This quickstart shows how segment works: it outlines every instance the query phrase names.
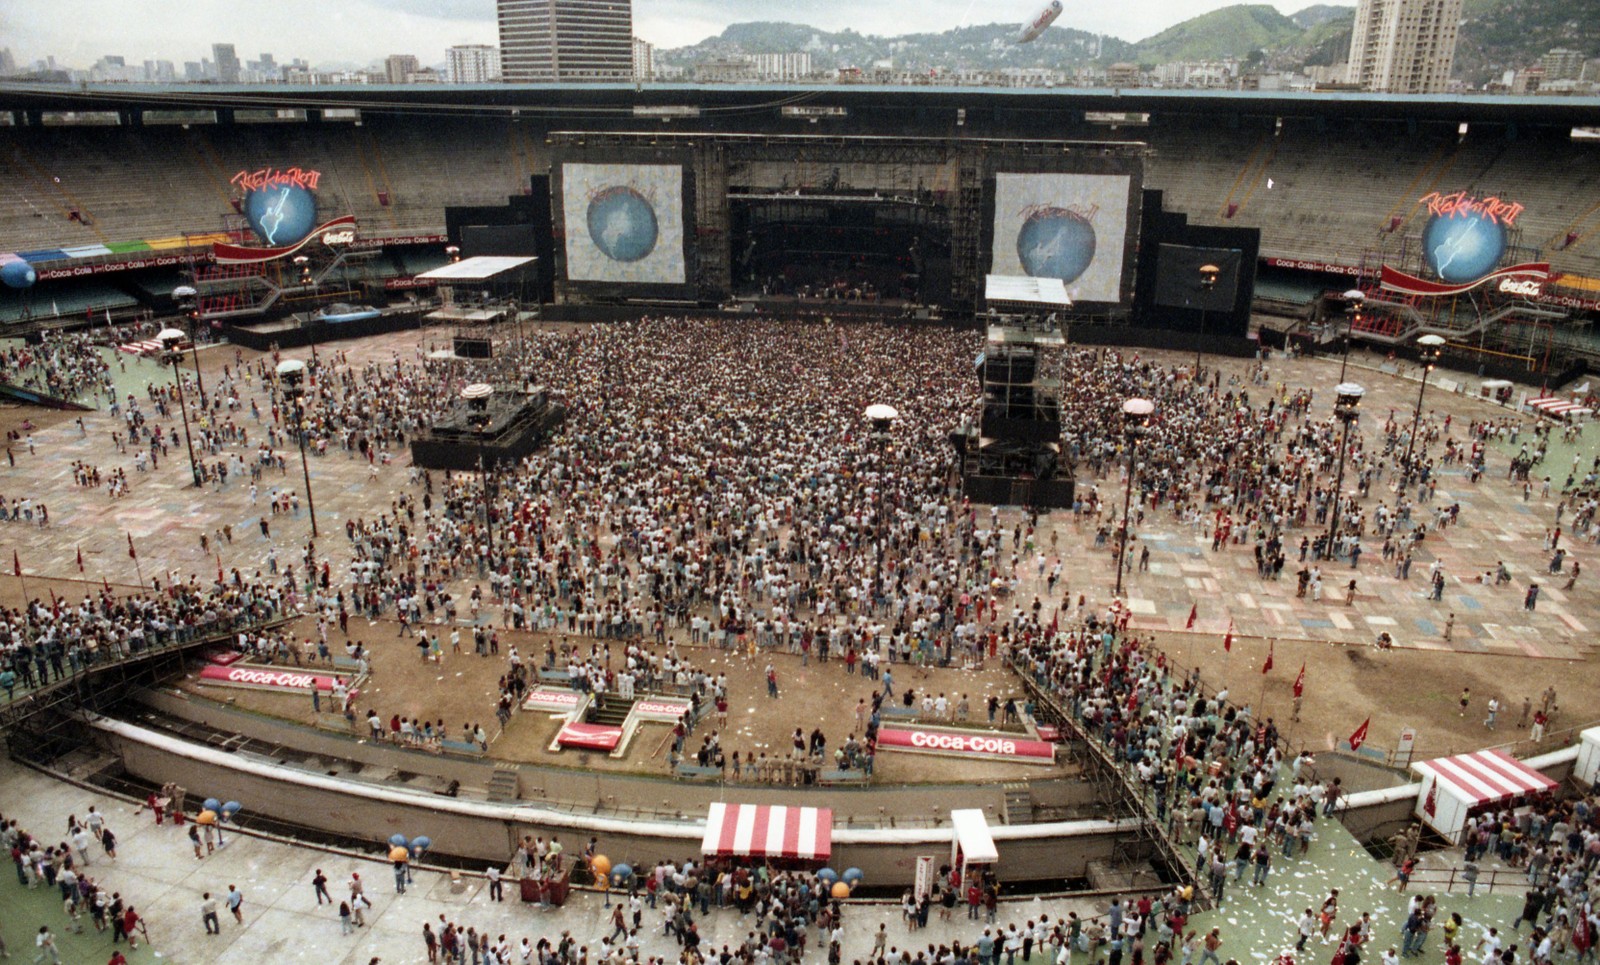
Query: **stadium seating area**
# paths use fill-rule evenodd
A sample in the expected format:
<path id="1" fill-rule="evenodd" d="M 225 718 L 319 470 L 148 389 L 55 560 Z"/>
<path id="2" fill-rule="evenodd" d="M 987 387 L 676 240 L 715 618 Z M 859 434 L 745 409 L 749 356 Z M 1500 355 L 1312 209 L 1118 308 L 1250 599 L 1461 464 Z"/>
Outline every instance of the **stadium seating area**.
<path id="1" fill-rule="evenodd" d="M 500 119 L 371 116 L 359 125 L 346 121 L 143 127 L 44 127 L 9 129 L 0 152 L 0 183 L 8 202 L 0 206 L 0 236 L 7 251 L 172 237 L 226 229 L 238 193 L 228 180 L 242 169 L 295 166 L 320 170 L 321 215 L 354 214 L 368 237 L 440 231 L 446 205 L 499 203 L 526 188 L 528 175 L 549 165 L 541 127 Z M 1133 132 L 1153 145 L 1145 183 L 1167 192 L 1167 209 L 1186 212 L 1195 223 L 1261 227 L 1263 256 L 1354 264 L 1375 247 L 1397 252 L 1408 230 L 1415 233 L 1426 211 L 1417 200 L 1432 190 L 1496 194 L 1524 204 L 1520 242 L 1562 271 L 1600 277 L 1600 148 L 1567 141 L 1407 134 L 1404 127 L 1317 129 L 1307 123 L 1278 133 L 1172 123 Z"/>

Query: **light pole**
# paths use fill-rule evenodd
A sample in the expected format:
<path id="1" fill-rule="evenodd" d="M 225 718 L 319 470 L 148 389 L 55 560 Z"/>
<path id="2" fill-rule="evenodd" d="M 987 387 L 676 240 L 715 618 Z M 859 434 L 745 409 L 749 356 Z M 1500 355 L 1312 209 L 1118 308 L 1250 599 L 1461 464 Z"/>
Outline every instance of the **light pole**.
<path id="1" fill-rule="evenodd" d="M 1340 508 L 1345 461 L 1351 425 L 1359 418 L 1359 404 L 1366 391 L 1359 384 L 1345 382 L 1335 387 L 1336 396 L 1334 410 L 1335 417 L 1344 425 L 1339 453 L 1338 465 L 1330 510 L 1330 528 L 1322 557 L 1328 559 L 1335 558 L 1334 547 L 1340 527 Z"/>
<path id="2" fill-rule="evenodd" d="M 1364 304 L 1365 296 L 1363 292 L 1358 289 L 1350 289 L 1345 292 L 1343 296 L 1346 302 L 1345 310 L 1346 324 L 1343 342 L 1343 357 L 1339 379 L 1341 384 L 1345 381 L 1348 362 L 1352 340 L 1353 326 L 1356 321 L 1360 320 L 1360 311 Z"/>
<path id="3" fill-rule="evenodd" d="M 175 328 L 167 328 L 160 331 L 155 338 L 162 344 L 163 353 L 162 358 L 164 363 L 172 366 L 178 394 L 178 398 L 190 463 L 193 485 L 197 488 L 202 487 L 202 477 L 199 465 L 194 452 L 183 388 L 183 374 L 180 368 L 184 353 L 180 347 L 185 338 L 185 333 Z"/>
<path id="4" fill-rule="evenodd" d="M 489 401 L 494 393 L 493 385 L 485 383 L 472 383 L 462 390 L 461 397 L 468 405 L 467 423 L 477 429 L 478 450 L 484 509 L 484 520 L 488 561 L 492 565 L 494 553 L 491 492 L 489 480 L 489 465 L 486 459 L 485 435 L 492 418 L 487 409 Z"/>
<path id="5" fill-rule="evenodd" d="M 1413 458 L 1417 435 L 1419 430 L 1422 405 L 1428 377 L 1442 353 L 1442 349 L 1446 342 L 1444 338 L 1435 334 L 1428 334 L 1418 338 L 1419 358 L 1423 366 L 1423 370 L 1415 409 L 1413 425 L 1408 442 L 1404 463 L 1404 478 L 1406 485 L 1411 481 L 1413 473 Z"/>
<path id="6" fill-rule="evenodd" d="M 283 388 L 284 397 L 293 402 L 295 411 L 295 427 L 302 459 L 303 474 L 313 539 L 317 538 L 319 534 L 309 473 L 306 441 L 309 425 L 304 413 L 303 402 L 306 365 L 303 361 L 290 359 L 282 362 L 275 369 Z"/>
<path id="7" fill-rule="evenodd" d="M 1147 399 L 1134 397 L 1125 401 L 1121 409 L 1124 420 L 1124 430 L 1129 452 L 1123 517 L 1119 538 L 1114 595 L 1120 599 L 1123 589 L 1123 575 L 1127 544 L 1131 528 L 1131 493 L 1136 472 L 1136 450 L 1139 439 L 1148 432 L 1150 416 L 1154 409 L 1154 403 Z"/>
<path id="8" fill-rule="evenodd" d="M 1195 367 L 1195 381 L 1199 382 L 1202 351 L 1206 324 L 1207 303 L 1210 292 L 1214 289 L 1221 270 L 1215 264 L 1207 263 L 1199 268 L 1198 289 L 1201 295 L 1200 302 L 1200 329 L 1197 341 Z"/>

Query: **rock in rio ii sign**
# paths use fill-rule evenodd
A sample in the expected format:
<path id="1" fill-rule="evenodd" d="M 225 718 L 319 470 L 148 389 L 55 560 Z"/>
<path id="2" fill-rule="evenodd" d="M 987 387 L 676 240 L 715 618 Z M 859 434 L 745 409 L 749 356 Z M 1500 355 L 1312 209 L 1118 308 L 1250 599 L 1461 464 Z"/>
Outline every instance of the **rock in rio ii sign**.
<path id="1" fill-rule="evenodd" d="M 1021 763 L 1050 764 L 1054 762 L 1055 746 L 1042 741 L 996 734 L 885 728 L 878 732 L 878 748 L 883 749 Z"/>

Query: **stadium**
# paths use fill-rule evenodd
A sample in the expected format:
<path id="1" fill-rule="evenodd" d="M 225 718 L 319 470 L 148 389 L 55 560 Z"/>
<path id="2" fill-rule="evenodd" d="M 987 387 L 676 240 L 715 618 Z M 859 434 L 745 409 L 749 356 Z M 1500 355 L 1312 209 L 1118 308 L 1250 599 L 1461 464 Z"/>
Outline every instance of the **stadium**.
<path id="1" fill-rule="evenodd" d="M 1382 931 L 1409 928 L 1410 910 L 1384 879 L 1397 868 L 1473 926 L 1508 925 L 1542 866 L 1584 877 L 1600 758 L 1591 639 L 1600 604 L 1584 578 L 1600 503 L 1589 372 L 1600 362 L 1600 191 L 1592 99 L 841 86 L 521 85 L 349 88 L 0 84 L 0 310 L 8 465 L 0 469 L 7 546 L 7 818 L 101 807 L 135 859 L 104 874 L 146 908 L 153 948 L 178 961 L 413 959 L 423 920 L 602 945 L 613 891 L 650 896 L 663 862 L 706 862 L 721 910 L 755 872 L 814 887 L 843 929 L 804 945 L 818 914 L 773 930 L 782 953 L 864 959 L 900 894 L 1009 916 L 1112 929 L 1089 962 L 1224 929 L 1238 961 L 1293 957 L 1299 913 L 1337 888 Z M 310 880 L 311 861 L 397 883 L 377 930 L 330 958 L 254 935 L 214 954 L 188 906 L 161 904 L 160 840 L 189 845 L 151 811 L 204 827 L 206 858 L 262 866 L 261 891 Z M 1119 945 L 1114 897 L 1178 931 Z M 749 949 L 742 916 L 704 906 L 696 936 Z M 686 924 L 640 929 L 632 955 L 679 955 Z M 927 922 L 927 943 L 974 943 L 973 920 Z M 1562 906 L 1575 950 L 1593 912 L 1581 898 Z M 336 929 L 284 904 L 273 930 Z M 1474 852 L 1491 827 L 1511 835 L 1491 860 Z M 513 883 L 510 907 L 486 903 L 502 875 Z"/>

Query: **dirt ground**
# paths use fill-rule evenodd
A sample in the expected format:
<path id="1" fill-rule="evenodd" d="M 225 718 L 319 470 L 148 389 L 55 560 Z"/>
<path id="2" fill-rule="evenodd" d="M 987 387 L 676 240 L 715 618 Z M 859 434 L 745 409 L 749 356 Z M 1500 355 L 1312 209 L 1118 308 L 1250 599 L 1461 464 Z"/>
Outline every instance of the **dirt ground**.
<path id="1" fill-rule="evenodd" d="M 400 638 L 398 622 L 357 619 L 350 622 L 351 640 L 365 643 L 372 655 L 373 674 L 359 701 L 359 715 L 363 722 L 369 707 L 377 710 L 386 723 L 391 715 L 445 721 L 447 732 L 458 736 L 462 723 L 482 723 L 492 736 L 491 755 L 505 760 L 660 774 L 667 770 L 669 727 L 648 724 L 637 732 L 624 759 L 613 759 L 604 754 L 548 751 L 558 725 L 545 713 L 519 711 L 503 733 L 496 733 L 494 710 L 499 676 L 506 671 L 509 648 L 515 645 L 529 665 L 541 662 L 549 635 L 502 631 L 499 657 L 479 657 L 472 652 L 471 634 L 463 631 L 463 654 L 446 653 L 442 664 L 423 663 L 410 637 Z M 831 749 L 856 730 L 855 706 L 859 700 L 867 700 L 881 683 L 847 673 L 842 661 L 803 663 L 789 654 L 761 654 L 755 661 L 712 648 L 680 646 L 680 651 L 709 674 L 727 673 L 730 693 L 728 725 L 721 738 L 726 753 L 786 753 L 794 729 L 822 728 Z M 995 662 L 980 670 L 894 668 L 896 701 L 909 685 L 920 699 L 922 692 L 968 694 L 974 727 L 981 727 L 988 695 L 1024 698 L 1018 681 Z M 919 755 L 888 753 L 879 755 L 876 766 L 877 781 L 922 782 L 1013 780 L 1063 773 L 1057 768 L 951 760 Z M 190 692 L 254 711 L 310 724 L 315 714 L 308 698 L 202 685 L 191 679 L 182 686 Z M 776 701 L 766 696 L 765 668 L 769 659 L 778 673 L 780 694 Z M 293 627 L 298 640 L 316 635 L 315 622 L 301 619 Z M 335 627 L 329 646 L 340 653 L 344 640 Z M 713 717 L 696 734 L 718 727 Z"/>
<path id="2" fill-rule="evenodd" d="M 1536 707 L 1545 687 L 1556 687 L 1558 712 L 1547 727 L 1546 746 L 1558 747 L 1564 729 L 1592 723 L 1600 714 L 1595 705 L 1597 670 L 1594 661 L 1532 660 L 1522 657 L 1396 648 L 1389 651 L 1311 641 L 1276 641 L 1271 673 L 1261 674 L 1269 644 L 1261 638 L 1237 637 L 1229 654 L 1220 639 L 1157 633 L 1156 642 L 1179 667 L 1199 666 L 1208 685 L 1227 679 L 1234 685 L 1229 699 L 1273 718 L 1292 746 L 1317 752 L 1337 747 L 1371 716 L 1367 750 L 1393 750 L 1404 727 L 1416 728 L 1415 761 L 1520 741 L 1513 754 L 1533 752 L 1526 725 L 1518 727 L 1524 697 Z M 1303 663 L 1307 672 L 1300 722 L 1292 721 L 1292 685 Z M 1486 703 L 1494 695 L 1503 705 L 1494 731 L 1484 726 Z M 1458 703 L 1462 688 L 1470 688 L 1470 710 L 1461 716 Z"/>

